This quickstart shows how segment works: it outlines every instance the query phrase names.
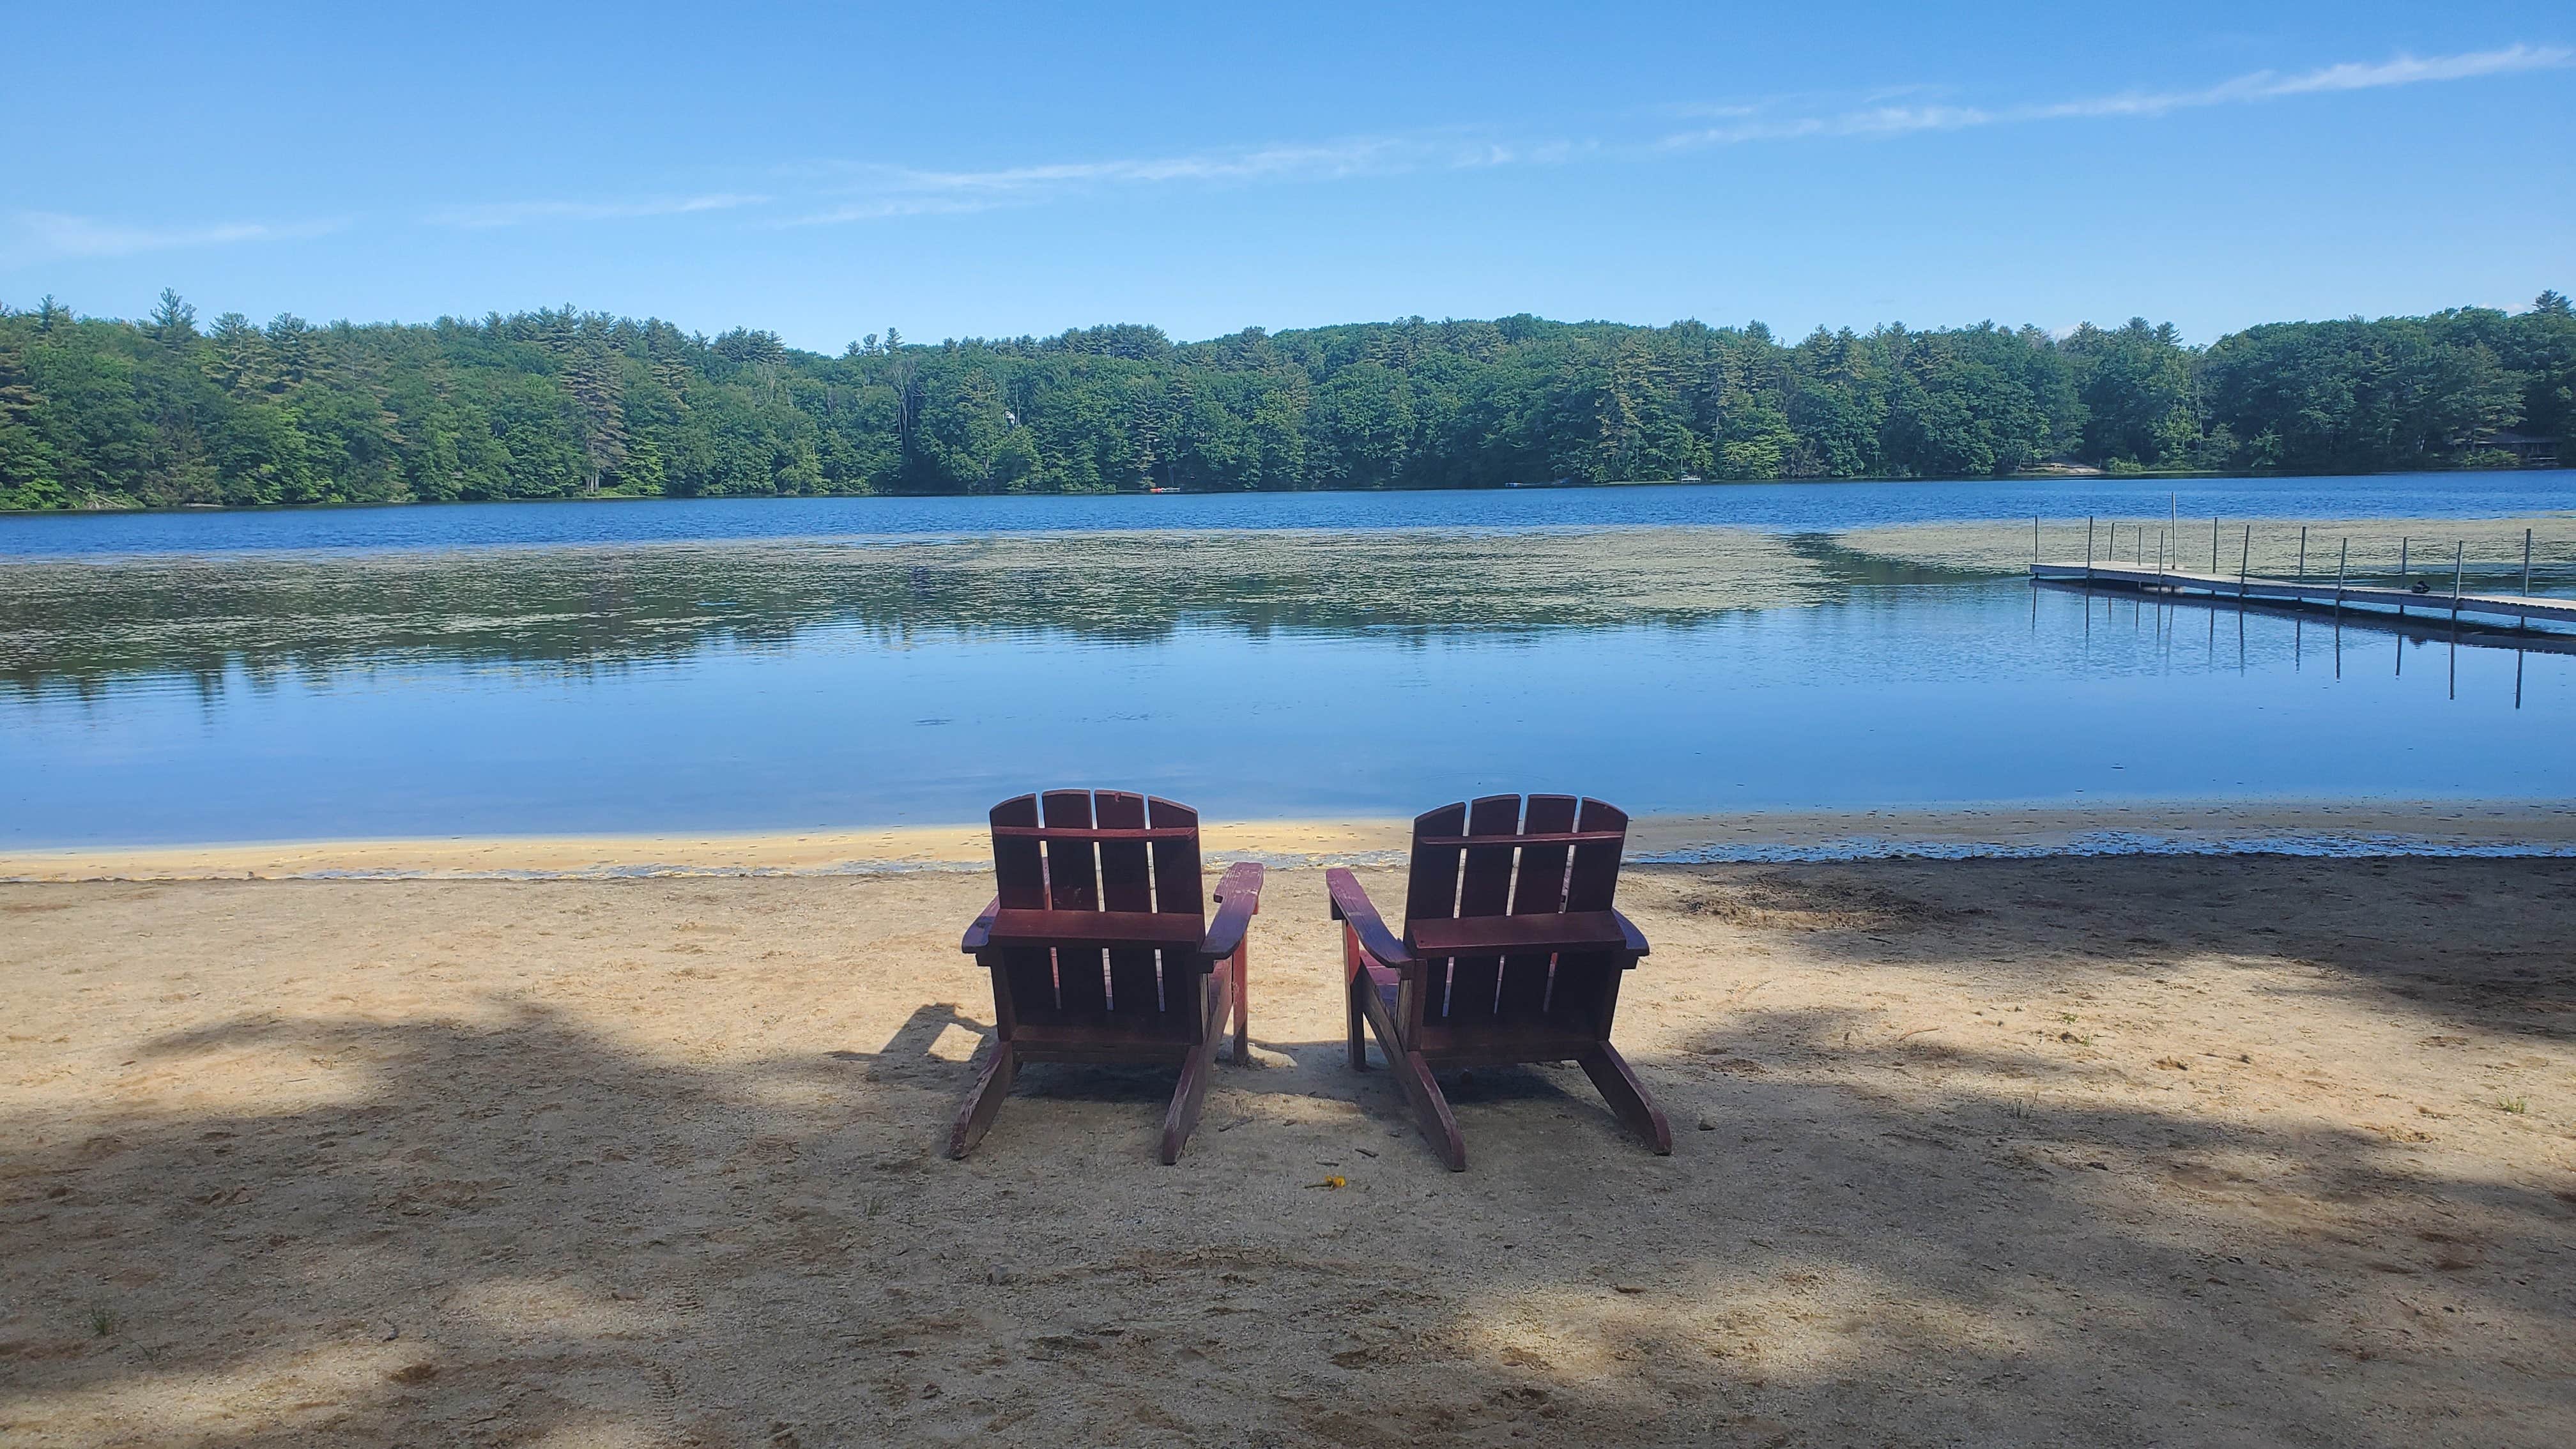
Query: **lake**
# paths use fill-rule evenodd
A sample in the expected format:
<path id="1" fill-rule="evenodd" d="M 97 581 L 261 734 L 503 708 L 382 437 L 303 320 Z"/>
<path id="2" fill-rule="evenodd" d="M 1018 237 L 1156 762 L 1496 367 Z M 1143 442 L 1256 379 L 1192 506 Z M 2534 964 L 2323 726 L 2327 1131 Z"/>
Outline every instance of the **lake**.
<path id="1" fill-rule="evenodd" d="M 1065 783 L 1141 787 L 1231 818 L 1389 816 L 1492 790 L 1581 790 L 1643 813 L 1861 809 L 2011 801 L 2576 798 L 2576 656 L 2430 620 L 2323 619 L 2036 588 L 2016 574 L 2036 512 L 2080 542 L 2081 516 L 2200 516 L 2455 521 L 2494 577 L 2506 520 L 2539 516 L 2542 590 L 2576 588 L 2576 516 L 2575 474 L 2413 478 L 1679 487 L 1443 494 L 611 503 L 0 519 L 0 843 L 29 846 L 316 838 L 823 829 L 972 820 L 1001 796 Z"/>
<path id="2" fill-rule="evenodd" d="M 0 556 L 591 546 L 849 536 L 1167 529 L 1523 529 L 1723 525 L 1813 534 L 1892 524 L 2104 517 L 2263 518 L 2486 518 L 2576 509 L 2576 469 L 2521 473 L 2383 475 L 2357 478 L 2115 479 L 1687 485 L 1378 493 L 1282 493 L 997 497 L 632 500 L 0 516 Z"/>

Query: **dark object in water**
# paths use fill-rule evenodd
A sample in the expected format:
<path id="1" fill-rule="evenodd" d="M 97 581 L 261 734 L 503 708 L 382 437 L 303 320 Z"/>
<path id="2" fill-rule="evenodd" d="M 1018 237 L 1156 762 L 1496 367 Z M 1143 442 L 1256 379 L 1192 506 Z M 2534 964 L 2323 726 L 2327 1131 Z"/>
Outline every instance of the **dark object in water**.
<path id="1" fill-rule="evenodd" d="M 2409 585 L 2411 593 L 2419 595 L 2430 593 L 2430 586 L 2428 582 L 2418 580 Z"/>

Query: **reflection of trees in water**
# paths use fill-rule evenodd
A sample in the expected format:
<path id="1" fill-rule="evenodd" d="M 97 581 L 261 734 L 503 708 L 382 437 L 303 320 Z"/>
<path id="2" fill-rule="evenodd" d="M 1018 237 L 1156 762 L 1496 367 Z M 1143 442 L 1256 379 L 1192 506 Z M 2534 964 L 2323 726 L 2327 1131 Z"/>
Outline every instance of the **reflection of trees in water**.
<path id="1" fill-rule="evenodd" d="M 286 674 L 353 677 L 426 663 L 515 664 L 574 673 L 684 657 L 707 648 L 778 649 L 818 626 L 863 630 L 887 641 L 1056 630 L 1098 640 L 1154 641 L 1184 628 L 1362 634 L 1690 623 L 1733 610 L 1814 603 L 1841 595 L 1845 583 L 1777 536 L 1730 528 L 1657 528 L 1590 532 L 1134 533 L 888 543 L 821 543 L 9 565 L 0 598 L 0 679 L 16 692 L 89 694 L 125 677 L 179 676 L 214 694 L 232 677 L 265 688 Z"/>
<path id="2" fill-rule="evenodd" d="M 1966 524 L 1791 536 L 1721 526 L 1482 532 L 1395 530 L 1356 532 L 1145 531 L 951 539 L 19 563 L 0 565 L 0 690 L 91 697 L 127 679 L 185 679 L 210 698 L 228 687 L 273 688 L 289 677 L 350 680 L 428 665 L 510 665 L 573 676 L 685 658 L 705 649 L 781 650 L 817 628 L 849 629 L 885 642 L 1054 631 L 1093 640 L 1149 642 L 1192 627 L 1257 637 L 1276 631 L 1373 637 L 1701 622 L 1732 611 L 1823 603 L 1869 586 L 1967 582 L 2019 574 L 2029 547 L 2026 525 Z M 2560 539 L 2536 550 L 2535 584 L 2563 587 L 2576 572 Z M 2415 522 L 2376 521 L 2390 543 Z"/>

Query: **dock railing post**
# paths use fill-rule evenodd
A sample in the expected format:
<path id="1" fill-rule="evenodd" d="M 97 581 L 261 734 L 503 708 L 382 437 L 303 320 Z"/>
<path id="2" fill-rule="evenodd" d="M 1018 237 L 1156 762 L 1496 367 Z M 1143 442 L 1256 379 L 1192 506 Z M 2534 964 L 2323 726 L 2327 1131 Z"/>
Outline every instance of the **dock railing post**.
<path id="1" fill-rule="evenodd" d="M 2399 617 L 2405 617 L 2407 608 L 2403 597 L 2411 588 L 2409 562 L 2409 540 L 2401 536 L 2401 566 L 2399 586 L 2400 600 L 2398 606 Z"/>
<path id="2" fill-rule="evenodd" d="M 2093 567 L 2095 519 L 2088 515 L 2087 534 L 2086 575 L 2087 580 L 2091 580 Z"/>
<path id="3" fill-rule="evenodd" d="M 2527 527 L 2523 555 L 2522 581 L 2520 597 L 2531 597 L 2531 566 L 2533 531 Z M 2518 617 L 2518 627 L 2528 628 L 2527 614 Z"/>
<path id="4" fill-rule="evenodd" d="M 2464 562 L 2464 540 L 2455 540 L 2455 573 L 2451 612 L 2453 623 L 2456 624 L 2461 605 L 2462 582 Z"/>
<path id="5" fill-rule="evenodd" d="M 2344 593 L 2349 540 L 2347 535 L 2342 541 L 2339 551 L 2338 572 L 2336 589 L 2334 597 L 2334 612 L 2338 629 L 2340 608 Z"/>
<path id="6" fill-rule="evenodd" d="M 2212 546 L 2210 572 L 2215 575 L 2219 566 L 2220 519 L 2214 516 L 2212 523 Z"/>
<path id="7" fill-rule="evenodd" d="M 2296 582 L 2304 589 L 2304 563 L 2307 543 L 2308 527 L 2303 525 L 2301 529 L 2298 550 L 2298 562 L 2296 572 Z"/>
<path id="8" fill-rule="evenodd" d="M 2239 600 L 2245 598 L 2248 573 L 2250 569 L 2250 538 L 2251 528 L 2250 523 L 2245 526 L 2242 552 L 2240 558 Z"/>
<path id="9" fill-rule="evenodd" d="M 2034 515 L 2033 526 L 2033 565 L 2039 564 L 2041 558 L 2040 545 L 2040 519 L 2038 515 Z"/>

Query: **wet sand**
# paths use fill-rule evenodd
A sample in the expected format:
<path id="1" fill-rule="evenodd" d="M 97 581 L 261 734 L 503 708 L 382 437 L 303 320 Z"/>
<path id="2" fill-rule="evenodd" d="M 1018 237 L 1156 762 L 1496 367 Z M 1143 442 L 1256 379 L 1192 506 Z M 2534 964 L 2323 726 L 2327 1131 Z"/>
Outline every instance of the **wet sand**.
<path id="1" fill-rule="evenodd" d="M 1275 871 L 1252 942 L 1254 1066 L 1224 1066 L 1180 1166 L 1152 1161 L 1166 1074 L 1032 1068 L 976 1158 L 952 1164 L 938 1150 L 990 1029 L 990 990 L 954 945 L 990 878 L 959 870 L 830 878 L 25 884 L 1 886 L 0 1438 L 14 1445 L 377 1443 L 795 1446 L 953 1442 L 1341 1445 L 1560 1443 L 2564 1445 L 2576 1438 L 2576 860 L 2314 860 L 2219 857 L 1631 867 L 1621 899 L 1656 944 L 1626 993 L 1618 1036 L 1678 1129 L 1670 1158 L 1635 1147 L 1573 1069 L 1482 1070 L 1452 1085 L 1472 1167 L 1441 1171 L 1384 1073 L 1348 1069 L 1319 870 Z"/>

